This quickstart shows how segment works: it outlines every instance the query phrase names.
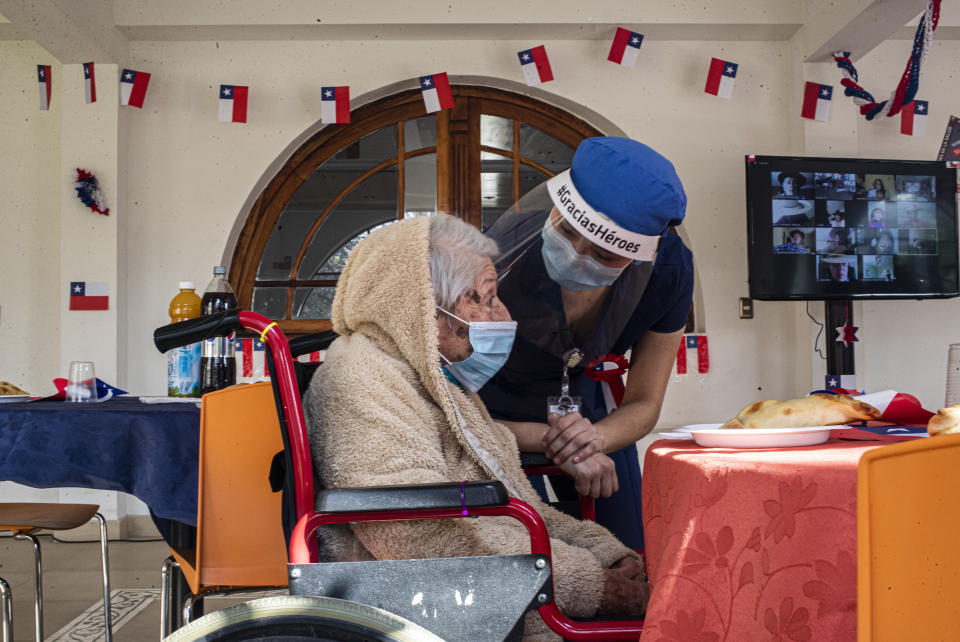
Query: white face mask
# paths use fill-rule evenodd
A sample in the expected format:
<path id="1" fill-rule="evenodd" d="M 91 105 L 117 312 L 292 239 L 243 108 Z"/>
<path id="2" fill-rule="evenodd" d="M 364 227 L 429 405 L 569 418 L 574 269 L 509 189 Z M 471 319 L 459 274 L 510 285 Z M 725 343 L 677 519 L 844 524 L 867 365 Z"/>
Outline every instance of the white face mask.
<path id="1" fill-rule="evenodd" d="M 610 285 L 616 280 L 627 266 L 613 267 L 603 265 L 591 257 L 578 253 L 572 242 L 557 230 L 548 215 L 542 233 L 543 242 L 542 253 L 545 267 L 550 278 L 564 289 L 571 290 L 585 290 Z"/>
<path id="2" fill-rule="evenodd" d="M 517 322 L 512 321 L 469 322 L 436 305 L 438 309 L 468 326 L 469 340 L 474 352 L 466 359 L 458 362 L 452 362 L 440 353 L 446 364 L 446 369 L 466 388 L 473 392 L 477 392 L 481 388 L 503 367 L 509 357 L 516 334 Z"/>

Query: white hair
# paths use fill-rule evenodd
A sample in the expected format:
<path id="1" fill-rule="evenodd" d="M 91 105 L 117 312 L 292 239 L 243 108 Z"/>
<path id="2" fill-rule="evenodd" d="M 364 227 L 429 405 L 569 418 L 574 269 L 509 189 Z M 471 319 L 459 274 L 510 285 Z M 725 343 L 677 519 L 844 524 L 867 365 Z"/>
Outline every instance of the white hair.
<path id="1" fill-rule="evenodd" d="M 429 240 L 429 253 L 430 277 L 434 289 L 436 305 L 452 313 L 458 299 L 472 288 L 477 277 L 487 264 L 486 258 L 492 260 L 498 256 L 499 252 L 496 242 L 482 234 L 479 229 L 460 219 L 444 213 L 439 213 L 430 219 Z"/>

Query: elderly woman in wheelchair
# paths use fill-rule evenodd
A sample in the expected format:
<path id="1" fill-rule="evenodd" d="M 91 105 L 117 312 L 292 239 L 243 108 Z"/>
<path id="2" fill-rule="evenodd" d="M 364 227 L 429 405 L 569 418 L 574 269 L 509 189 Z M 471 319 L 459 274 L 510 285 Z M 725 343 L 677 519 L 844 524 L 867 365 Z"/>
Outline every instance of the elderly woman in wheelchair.
<path id="1" fill-rule="evenodd" d="M 549 532 L 556 604 L 569 617 L 584 618 L 602 615 L 642 617 L 649 594 L 640 558 L 598 524 L 576 520 L 544 504 L 525 478 L 513 433 L 491 418 L 475 392 L 501 367 L 509 353 L 516 325 L 497 296 L 497 276 L 491 260 L 497 253 L 496 245 L 467 223 L 444 214 L 399 222 L 374 232 L 353 251 L 338 286 L 332 312 L 334 329 L 340 336 L 329 348 L 324 365 L 313 379 L 304 400 L 315 474 L 326 488 L 339 488 L 499 480 L 511 496 L 527 503 L 541 515 Z M 466 519 L 371 522 L 323 527 L 318 531 L 322 558 L 337 560 L 388 560 L 522 554 L 530 552 L 530 538 L 522 525 L 504 516 Z M 545 633 L 544 623 L 533 612 L 526 617 L 524 639 Z"/>

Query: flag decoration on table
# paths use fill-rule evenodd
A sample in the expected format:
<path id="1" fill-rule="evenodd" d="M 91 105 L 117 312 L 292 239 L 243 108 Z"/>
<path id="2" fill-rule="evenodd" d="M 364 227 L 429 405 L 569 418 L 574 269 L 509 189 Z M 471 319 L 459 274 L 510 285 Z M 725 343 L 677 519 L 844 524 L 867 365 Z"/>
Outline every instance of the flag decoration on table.
<path id="1" fill-rule="evenodd" d="M 120 101 L 121 105 L 126 105 L 142 109 L 151 74 L 145 72 L 125 69 L 121 72 L 120 89 Z"/>
<path id="2" fill-rule="evenodd" d="M 108 284 L 105 282 L 97 282 L 77 281 L 75 282 L 70 282 L 70 295 L 69 310 L 109 310 Z"/>
<path id="3" fill-rule="evenodd" d="M 321 94 L 321 122 L 332 124 L 350 122 L 350 109 L 349 86 L 341 86 L 337 87 L 322 87 Z"/>
<path id="4" fill-rule="evenodd" d="M 738 68 L 737 64 L 732 62 L 719 59 L 714 57 L 711 60 L 704 92 L 726 99 L 731 98 Z"/>
<path id="5" fill-rule="evenodd" d="M 446 72 L 420 77 L 420 86 L 427 113 L 431 113 L 446 109 L 453 108 L 454 104 L 451 90 Z"/>
<path id="6" fill-rule="evenodd" d="M 270 380 L 265 360 L 266 356 L 264 343 L 258 339 L 235 339 L 236 383 L 251 383 Z"/>
<path id="7" fill-rule="evenodd" d="M 547 54 L 544 46 L 541 45 L 536 47 L 518 52 L 518 56 L 526 84 L 532 86 L 551 81 L 554 79 Z"/>
<path id="8" fill-rule="evenodd" d="M 867 393 L 857 397 L 856 400 L 865 402 L 871 405 L 881 412 L 880 421 L 910 425 L 926 425 L 929 420 L 935 413 L 923 408 L 919 400 L 914 396 L 906 393 L 902 393 L 892 390 L 886 390 L 873 393 Z"/>
<path id="9" fill-rule="evenodd" d="M 218 120 L 221 122 L 233 122 L 246 123 L 247 119 L 248 86 L 230 85 L 221 84 L 219 96 L 219 109 Z"/>
<path id="10" fill-rule="evenodd" d="M 693 363 L 696 362 L 696 372 L 703 374 L 709 372 L 709 355 L 707 337 L 706 335 L 684 335 L 681 340 L 676 359 L 676 374 L 688 374 L 688 372 L 693 371 Z"/>
<path id="11" fill-rule="evenodd" d="M 51 65 L 37 65 L 39 86 L 39 90 L 40 110 L 44 111 L 49 110 L 51 101 L 52 81 Z"/>
<path id="12" fill-rule="evenodd" d="M 608 55 L 608 60 L 623 66 L 634 67 L 643 39 L 643 35 L 620 27 L 618 27 L 611 45 L 610 51 Z"/>
<path id="13" fill-rule="evenodd" d="M 833 86 L 810 82 L 805 83 L 804 97 L 801 114 L 802 118 L 814 119 L 820 121 L 829 121 Z"/>
<path id="14" fill-rule="evenodd" d="M 913 136 L 924 136 L 926 133 L 926 125 L 929 106 L 927 101 L 914 100 L 909 104 L 903 107 L 901 111 L 901 125 L 900 130 L 902 134 Z"/>
<path id="15" fill-rule="evenodd" d="M 86 104 L 90 104 L 96 102 L 96 90 L 94 68 L 94 63 L 92 62 L 82 63 L 84 77 L 85 99 Z"/>

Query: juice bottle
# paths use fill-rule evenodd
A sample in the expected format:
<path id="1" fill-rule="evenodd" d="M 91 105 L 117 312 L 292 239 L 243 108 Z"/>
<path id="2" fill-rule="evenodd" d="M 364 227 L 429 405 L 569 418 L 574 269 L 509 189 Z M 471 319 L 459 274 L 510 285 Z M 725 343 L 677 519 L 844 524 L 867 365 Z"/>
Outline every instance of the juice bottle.
<path id="1" fill-rule="evenodd" d="M 216 337 L 204 340 L 203 345 L 200 372 L 200 389 L 201 395 L 236 384 L 236 373 L 234 333 L 227 337 Z M 237 299 L 225 276 L 225 267 L 216 265 L 214 275 L 204 294 L 201 303 L 202 317 L 238 307 Z"/>
<path id="2" fill-rule="evenodd" d="M 185 397 L 200 397 L 200 372 L 201 344 L 198 342 L 193 344 L 176 348 L 168 352 L 168 396 Z M 192 282 L 185 281 L 179 283 L 179 292 L 171 301 L 169 308 L 171 323 L 197 318 L 201 316 L 201 298 L 195 293 L 196 285 Z"/>

